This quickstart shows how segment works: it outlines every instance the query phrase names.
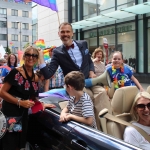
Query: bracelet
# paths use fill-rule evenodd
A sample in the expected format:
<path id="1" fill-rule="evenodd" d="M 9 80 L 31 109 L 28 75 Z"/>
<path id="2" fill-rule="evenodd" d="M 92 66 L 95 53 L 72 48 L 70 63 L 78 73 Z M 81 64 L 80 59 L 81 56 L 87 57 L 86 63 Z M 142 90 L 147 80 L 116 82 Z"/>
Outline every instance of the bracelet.
<path id="1" fill-rule="evenodd" d="M 20 102 L 21 98 L 17 98 L 18 102 L 17 100 L 17 104 L 19 107 L 20 109 Z"/>

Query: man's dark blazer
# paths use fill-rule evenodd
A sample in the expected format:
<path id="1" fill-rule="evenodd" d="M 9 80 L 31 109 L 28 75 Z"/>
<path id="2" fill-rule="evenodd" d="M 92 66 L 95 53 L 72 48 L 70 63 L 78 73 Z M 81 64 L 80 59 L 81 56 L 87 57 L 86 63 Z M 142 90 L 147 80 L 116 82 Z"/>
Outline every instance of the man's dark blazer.
<path id="1" fill-rule="evenodd" d="M 57 69 L 59 65 L 63 71 L 64 76 L 70 72 L 73 71 L 80 71 L 84 74 L 85 78 L 88 78 L 89 76 L 89 71 L 91 71 L 95 72 L 93 63 L 91 59 L 91 55 L 90 54 L 87 46 L 87 42 L 85 41 L 74 41 L 77 45 L 78 46 L 80 51 L 81 51 L 82 57 L 82 63 L 80 69 L 79 66 L 74 63 L 67 51 L 65 46 L 63 45 L 60 46 L 54 49 L 53 52 L 52 58 L 50 63 L 47 69 L 47 67 L 42 68 L 41 71 L 46 79 L 47 79 L 53 76 Z"/>

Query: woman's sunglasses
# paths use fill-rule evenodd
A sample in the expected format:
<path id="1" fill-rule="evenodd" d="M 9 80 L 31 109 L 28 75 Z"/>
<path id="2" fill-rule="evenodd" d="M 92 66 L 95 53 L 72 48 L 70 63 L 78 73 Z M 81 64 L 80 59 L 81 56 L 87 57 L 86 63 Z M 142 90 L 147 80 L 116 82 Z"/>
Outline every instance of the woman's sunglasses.
<path id="1" fill-rule="evenodd" d="M 30 57 L 38 59 L 36 58 L 38 58 L 38 54 L 33 54 L 25 53 L 25 57 L 30 58 Z"/>
<path id="2" fill-rule="evenodd" d="M 147 107 L 150 111 L 150 103 L 146 104 L 148 105 L 142 104 L 137 104 L 136 106 L 139 110 L 143 110 Z"/>

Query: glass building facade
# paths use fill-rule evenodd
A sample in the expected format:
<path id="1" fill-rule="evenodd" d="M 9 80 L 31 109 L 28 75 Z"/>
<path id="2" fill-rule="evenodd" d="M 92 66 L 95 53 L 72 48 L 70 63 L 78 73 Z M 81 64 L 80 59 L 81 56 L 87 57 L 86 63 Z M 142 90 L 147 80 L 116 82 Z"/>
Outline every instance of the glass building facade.
<path id="1" fill-rule="evenodd" d="M 148 42 L 150 39 L 150 12 L 145 14 L 132 16 L 117 20 L 103 23 L 79 29 L 74 29 L 74 40 L 85 40 L 88 42 L 88 46 L 91 53 L 93 52 L 95 48 L 100 47 L 105 51 L 103 44 L 103 39 L 106 38 L 108 42 L 108 59 L 111 60 L 112 52 L 118 50 L 123 53 L 123 57 L 127 60 L 129 65 L 135 68 L 137 75 L 145 74 L 149 77 L 150 69 L 150 42 Z M 73 0 L 68 2 L 68 18 L 70 23 L 73 23 L 100 15 L 104 15 L 118 10 L 123 9 L 130 7 L 147 2 L 150 2 L 150 0 Z"/>

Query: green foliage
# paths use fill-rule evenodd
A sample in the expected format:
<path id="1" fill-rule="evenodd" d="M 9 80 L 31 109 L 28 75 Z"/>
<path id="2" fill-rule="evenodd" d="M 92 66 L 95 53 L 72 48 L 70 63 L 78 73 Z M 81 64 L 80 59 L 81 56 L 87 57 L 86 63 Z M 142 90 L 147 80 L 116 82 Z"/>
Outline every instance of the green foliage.
<path id="1" fill-rule="evenodd" d="M 24 50 L 26 48 L 31 44 L 29 42 L 27 43 L 23 46 Z"/>
<path id="2" fill-rule="evenodd" d="M 6 47 L 5 51 L 7 52 L 5 53 L 11 54 L 11 51 L 9 47 Z"/>

